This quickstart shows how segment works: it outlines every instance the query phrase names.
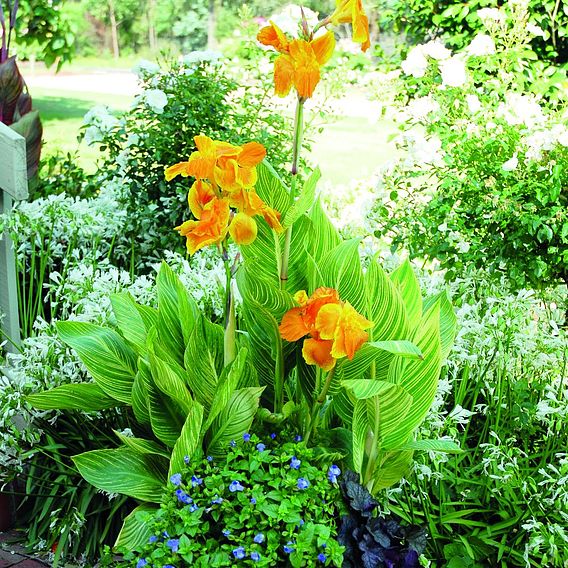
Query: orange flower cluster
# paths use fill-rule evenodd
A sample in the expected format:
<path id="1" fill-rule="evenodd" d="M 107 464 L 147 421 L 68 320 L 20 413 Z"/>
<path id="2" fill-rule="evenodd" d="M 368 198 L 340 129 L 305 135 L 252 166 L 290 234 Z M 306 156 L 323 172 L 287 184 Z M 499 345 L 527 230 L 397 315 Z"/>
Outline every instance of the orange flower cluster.
<path id="1" fill-rule="evenodd" d="M 203 247 L 223 242 L 229 234 L 237 244 L 250 244 L 255 240 L 258 228 L 253 216 L 262 215 L 271 228 L 281 232 L 280 214 L 263 202 L 254 189 L 257 178 L 256 166 L 263 160 L 266 154 L 265 148 L 257 142 L 249 142 L 240 147 L 221 141 L 215 141 L 203 134 L 194 138 L 197 149 L 190 157 L 188 161 L 179 163 L 167 168 L 165 172 L 166 181 L 169 181 L 179 175 L 196 178 L 188 194 L 188 203 L 191 211 L 196 220 L 187 221 L 175 229 L 187 238 L 187 249 L 191 255 Z M 236 215 L 231 208 L 237 209 Z"/>
<path id="2" fill-rule="evenodd" d="M 346 356 L 351 360 L 356 352 L 368 340 L 368 334 L 365 330 L 370 328 L 373 324 L 355 310 L 349 302 L 341 302 L 337 290 L 330 288 L 322 287 L 317 289 L 309 298 L 304 290 L 296 293 L 294 297 L 299 306 L 291 309 L 285 314 L 279 327 L 280 333 L 283 339 L 292 342 L 308 336 L 304 341 L 302 352 L 304 359 L 308 364 L 317 365 L 327 372 L 335 366 L 337 360 Z"/>
<path id="3" fill-rule="evenodd" d="M 321 76 L 320 69 L 331 57 L 335 46 L 335 35 L 330 31 L 314 39 L 311 32 L 308 37 L 297 39 L 291 39 L 275 24 L 271 20 L 270 25 L 260 29 L 257 37 L 258 41 L 264 45 L 272 47 L 281 54 L 276 59 L 274 63 L 274 81 L 276 94 L 283 97 L 288 94 L 293 85 L 301 99 L 306 99 L 312 96 Z M 351 23 L 353 30 L 353 40 L 361 45 L 361 50 L 366 51 L 370 46 L 368 18 L 365 13 L 361 0 L 336 0 L 336 9 L 327 19 L 320 23 L 317 27 L 330 23 L 334 25 L 345 23 Z"/>

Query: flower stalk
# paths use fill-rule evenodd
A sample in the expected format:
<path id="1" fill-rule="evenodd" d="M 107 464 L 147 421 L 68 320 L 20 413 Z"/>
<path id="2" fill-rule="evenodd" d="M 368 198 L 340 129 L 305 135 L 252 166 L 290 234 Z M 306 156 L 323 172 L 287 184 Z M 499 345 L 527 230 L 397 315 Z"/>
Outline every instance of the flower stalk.
<path id="1" fill-rule="evenodd" d="M 227 241 L 224 241 L 222 248 L 222 256 L 224 263 L 226 276 L 225 291 L 225 310 L 224 319 L 225 323 L 224 338 L 224 366 L 226 367 L 232 363 L 236 357 L 236 320 L 234 300 L 234 294 L 232 288 L 233 281 L 232 276 L 232 269 L 230 265 L 227 246 Z"/>

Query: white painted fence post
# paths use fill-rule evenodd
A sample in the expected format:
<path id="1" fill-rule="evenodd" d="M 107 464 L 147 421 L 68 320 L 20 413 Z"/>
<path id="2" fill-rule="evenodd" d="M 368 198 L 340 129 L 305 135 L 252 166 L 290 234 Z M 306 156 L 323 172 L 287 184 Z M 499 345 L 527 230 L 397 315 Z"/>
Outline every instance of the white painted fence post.
<path id="1" fill-rule="evenodd" d="M 9 213 L 12 207 L 12 201 L 26 199 L 28 195 L 26 153 L 25 139 L 10 128 L 0 122 L 0 214 Z M 17 279 L 13 242 L 6 231 L 4 235 L 0 235 L 0 311 L 4 316 L 1 326 L 0 342 L 4 339 L 3 335 L 7 335 L 9 339 L 18 346 L 20 342 L 20 330 L 18 310 Z M 9 340 L 5 347 L 9 351 L 16 352 L 16 348 Z"/>

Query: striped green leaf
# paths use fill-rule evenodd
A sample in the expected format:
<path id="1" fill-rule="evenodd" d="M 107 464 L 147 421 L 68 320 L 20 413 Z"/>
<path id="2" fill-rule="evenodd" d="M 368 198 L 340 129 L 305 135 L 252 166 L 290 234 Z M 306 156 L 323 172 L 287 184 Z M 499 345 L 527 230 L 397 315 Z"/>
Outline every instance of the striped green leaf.
<path id="1" fill-rule="evenodd" d="M 146 339 L 148 330 L 155 322 L 151 323 L 151 316 L 146 312 L 142 312 L 130 293 L 124 292 L 124 293 L 111 294 L 110 298 L 113 311 L 118 327 L 124 338 L 128 341 L 141 353 L 145 350 Z M 146 313 L 147 317 L 143 317 L 142 313 Z"/>
<path id="2" fill-rule="evenodd" d="M 146 377 L 142 375 L 145 373 L 144 361 L 139 358 L 138 363 L 138 370 L 133 383 L 132 392 L 132 408 L 137 421 L 142 424 L 150 424 L 149 402 L 148 393 L 147 382 L 152 380 L 150 376 Z M 148 375 L 150 372 L 148 367 L 148 369 Z"/>
<path id="3" fill-rule="evenodd" d="M 187 413 L 193 406 L 193 399 L 189 390 L 186 385 L 184 369 L 163 361 L 151 353 L 149 355 L 150 367 L 154 383 L 160 391 L 176 402 L 181 409 L 183 413 Z"/>
<path id="4" fill-rule="evenodd" d="M 452 440 L 440 439 L 422 439 L 408 442 L 404 445 L 403 450 L 424 451 L 431 451 L 455 454 L 463 452 L 460 446 Z"/>
<path id="5" fill-rule="evenodd" d="M 367 410 L 367 405 L 365 400 L 356 400 L 353 407 L 352 428 L 352 455 L 354 472 L 363 473 L 363 467 L 368 436 L 370 432 L 370 428 Z"/>
<path id="6" fill-rule="evenodd" d="M 376 494 L 380 491 L 389 487 L 397 483 L 406 475 L 410 472 L 413 459 L 413 450 L 404 451 L 387 452 L 379 456 L 377 463 L 378 464 L 374 472 L 373 477 L 372 493 Z"/>
<path id="7" fill-rule="evenodd" d="M 193 456 L 200 448 L 202 439 L 200 435 L 203 419 L 204 409 L 202 405 L 197 402 L 193 402 L 193 406 L 188 412 L 186 420 L 179 437 L 174 446 L 171 457 L 168 478 L 172 475 L 183 471 L 185 456 Z"/>
<path id="8" fill-rule="evenodd" d="M 417 278 L 408 259 L 406 259 L 397 269 L 390 274 L 390 279 L 398 290 L 405 306 L 410 329 L 414 329 L 419 325 L 422 315 L 423 308 L 422 303 L 422 298 L 419 283 Z"/>
<path id="9" fill-rule="evenodd" d="M 115 543 L 114 548 L 118 551 L 124 553 L 142 549 L 148 542 L 149 537 L 152 535 L 152 530 L 150 520 L 153 514 L 159 510 L 159 506 L 148 503 L 144 503 L 137 506 L 124 520 L 123 525 Z"/>
<path id="10" fill-rule="evenodd" d="M 136 354 L 119 334 L 113 330 L 88 323 L 71 321 L 56 323 L 57 330 L 60 337 L 65 343 L 75 350 L 91 375 L 102 390 L 110 397 L 127 404 L 131 404 L 131 393 L 135 375 L 137 358 Z"/>
<path id="11" fill-rule="evenodd" d="M 131 436 L 127 436 L 115 430 L 113 430 L 123 445 L 141 454 L 148 454 L 161 456 L 169 460 L 170 458 L 170 452 L 165 448 L 156 442 L 155 441 Z"/>
<path id="12" fill-rule="evenodd" d="M 289 193 L 283 182 L 278 174 L 266 159 L 257 166 L 258 179 L 255 185 L 255 189 L 260 198 L 271 207 L 275 209 L 284 215 L 288 206 L 289 200 Z"/>
<path id="13" fill-rule="evenodd" d="M 94 411 L 121 406 L 121 403 L 115 399 L 106 395 L 104 391 L 95 383 L 82 383 L 77 384 L 72 384 L 62 385 L 49 390 L 27 396 L 26 399 L 34 408 L 41 410 L 50 410 L 54 409 L 67 410 L 81 410 L 87 412 Z"/>
<path id="14" fill-rule="evenodd" d="M 452 305 L 447 293 L 445 291 L 429 298 L 425 302 L 425 309 L 429 308 L 437 302 L 439 302 L 440 312 L 440 327 L 441 353 L 442 362 L 446 360 L 453 346 L 457 328 L 457 319 Z"/>
<path id="15" fill-rule="evenodd" d="M 287 211 L 283 218 L 282 224 L 285 229 L 293 224 L 312 207 L 315 197 L 315 192 L 317 184 L 321 176 L 321 171 L 317 166 L 305 182 L 299 196 L 291 207 Z"/>
<path id="16" fill-rule="evenodd" d="M 313 225 L 313 234 L 309 249 L 310 253 L 318 264 L 320 263 L 322 258 L 341 243 L 341 239 L 337 231 L 325 213 L 321 205 L 320 199 L 317 198 L 308 216 Z"/>
<path id="17" fill-rule="evenodd" d="M 327 253 L 320 261 L 319 265 L 323 279 L 322 285 L 336 289 L 342 301 L 348 301 L 359 313 L 365 313 L 367 305 L 363 275 L 359 253 L 359 239 L 353 239 L 341 243 L 336 247 Z"/>
<path id="18" fill-rule="evenodd" d="M 239 439 L 243 434 L 249 430 L 259 405 L 259 399 L 261 394 L 264 389 L 261 386 L 236 390 L 233 394 L 228 403 L 214 422 L 210 429 L 211 437 L 208 446 L 208 453 L 214 456 L 221 456 L 226 454 L 229 443 L 233 440 Z"/>
<path id="19" fill-rule="evenodd" d="M 82 477 L 97 488 L 108 492 L 126 495 L 144 501 L 155 503 L 160 502 L 165 484 L 165 475 L 167 465 L 162 458 L 152 455 L 139 453 L 129 448 L 95 450 L 76 455 L 72 459 Z"/>
<path id="20" fill-rule="evenodd" d="M 371 342 L 367 345 L 375 349 L 388 352 L 401 357 L 412 359 L 423 359 L 422 353 L 416 345 L 407 340 L 390 340 L 386 341 L 379 341 Z"/>

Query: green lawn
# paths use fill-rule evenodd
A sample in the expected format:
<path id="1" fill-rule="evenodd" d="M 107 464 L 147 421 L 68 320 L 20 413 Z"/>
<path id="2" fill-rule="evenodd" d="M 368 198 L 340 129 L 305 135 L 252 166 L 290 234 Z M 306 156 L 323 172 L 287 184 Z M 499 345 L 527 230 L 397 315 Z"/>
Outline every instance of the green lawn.
<path id="1" fill-rule="evenodd" d="M 115 111 L 121 111 L 126 109 L 131 105 L 132 97 L 91 93 L 73 92 L 40 88 L 35 87 L 32 93 L 34 105 L 40 112 L 44 130 L 44 139 L 43 156 L 52 154 L 59 149 L 66 153 L 78 150 L 80 165 L 90 172 L 94 172 L 96 159 L 101 155 L 96 148 L 87 146 L 84 142 L 79 144 L 77 139 L 84 116 L 91 107 L 100 104 L 105 104 Z"/>

